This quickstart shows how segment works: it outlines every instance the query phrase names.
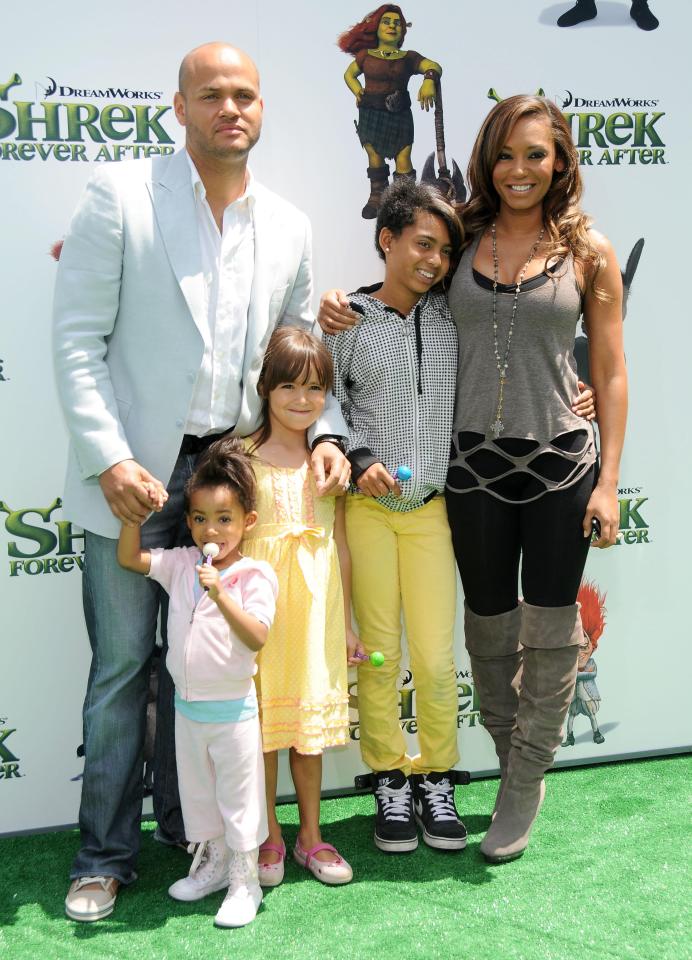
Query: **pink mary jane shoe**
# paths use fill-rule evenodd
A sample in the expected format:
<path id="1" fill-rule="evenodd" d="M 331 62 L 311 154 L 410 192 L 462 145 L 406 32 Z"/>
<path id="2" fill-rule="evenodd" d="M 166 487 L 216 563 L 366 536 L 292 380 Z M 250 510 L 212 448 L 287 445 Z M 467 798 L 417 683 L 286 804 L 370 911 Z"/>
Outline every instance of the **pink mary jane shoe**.
<path id="1" fill-rule="evenodd" d="M 352 879 L 353 873 L 351 868 L 347 861 L 343 859 L 332 845 L 325 843 L 318 844 L 306 851 L 302 847 L 297 839 L 292 855 L 295 861 L 313 874 L 318 880 L 328 885 L 337 885 L 349 883 Z M 323 850 L 327 850 L 333 853 L 335 860 L 323 861 L 315 858 L 315 854 Z"/>
<path id="2" fill-rule="evenodd" d="M 260 887 L 275 887 L 281 884 L 284 878 L 284 863 L 286 855 L 286 848 L 283 839 L 279 845 L 268 842 L 263 843 L 259 849 L 258 875 Z M 275 863 L 261 863 L 262 852 L 271 851 L 279 854 L 280 859 Z"/>

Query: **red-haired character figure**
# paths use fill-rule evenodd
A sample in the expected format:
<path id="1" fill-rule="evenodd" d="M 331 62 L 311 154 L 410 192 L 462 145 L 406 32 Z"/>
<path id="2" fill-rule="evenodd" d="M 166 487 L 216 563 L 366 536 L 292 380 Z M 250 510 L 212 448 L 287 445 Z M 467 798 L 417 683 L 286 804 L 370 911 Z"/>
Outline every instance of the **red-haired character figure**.
<path id="1" fill-rule="evenodd" d="M 579 646 L 579 650 L 575 694 L 568 711 L 566 737 L 561 746 L 572 746 L 575 742 L 573 731 L 574 718 L 581 713 L 588 717 L 591 724 L 594 743 L 603 743 L 605 739 L 599 728 L 596 716 L 600 706 L 601 697 L 596 684 L 597 666 L 593 656 L 605 626 L 605 602 L 606 594 L 599 591 L 595 584 L 588 581 L 583 581 L 577 594 L 583 630 L 583 638 Z"/>
<path id="2" fill-rule="evenodd" d="M 394 178 L 416 178 L 411 159 L 414 131 L 408 83 L 413 74 L 422 74 L 424 78 L 417 96 L 422 109 L 429 110 L 435 105 L 435 78 L 441 75 L 442 69 L 439 64 L 414 51 L 401 49 L 409 26 L 400 7 L 392 4 L 383 4 L 342 34 L 337 41 L 340 49 L 354 57 L 344 75 L 345 82 L 356 99 L 359 117 L 356 125 L 359 138 L 368 156 L 367 175 L 370 181 L 370 196 L 362 211 L 363 219 L 376 218 L 381 197 L 389 181 L 389 168 L 385 160 L 392 158 L 395 162 Z M 364 85 L 358 80 L 362 74 L 364 78 Z"/>

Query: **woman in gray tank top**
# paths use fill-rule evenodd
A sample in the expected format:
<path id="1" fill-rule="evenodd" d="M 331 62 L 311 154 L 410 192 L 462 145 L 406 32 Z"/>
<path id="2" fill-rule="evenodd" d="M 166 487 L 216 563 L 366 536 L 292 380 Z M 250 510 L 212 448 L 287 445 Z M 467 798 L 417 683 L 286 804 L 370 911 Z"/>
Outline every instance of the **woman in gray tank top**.
<path id="1" fill-rule="evenodd" d="M 611 243 L 593 230 L 579 206 L 582 188 L 576 151 L 568 127 L 556 105 L 543 97 L 515 96 L 498 104 L 487 117 L 477 137 L 469 167 L 470 199 L 462 213 L 468 244 L 450 287 L 449 303 L 460 334 L 457 395 L 447 493 L 448 515 L 465 596 L 465 639 L 486 728 L 493 738 L 501 769 L 501 782 L 490 829 L 480 845 L 485 857 L 496 864 L 522 855 L 544 796 L 544 772 L 551 766 L 573 692 L 582 630 L 576 598 L 593 530 L 595 547 L 614 544 L 618 528 L 617 480 L 626 419 L 626 378 L 622 340 L 622 282 Z M 578 378 L 572 350 L 577 322 L 582 312 L 588 330 L 591 374 L 598 398 L 601 460 L 599 473 L 593 431 L 571 411 Z"/>

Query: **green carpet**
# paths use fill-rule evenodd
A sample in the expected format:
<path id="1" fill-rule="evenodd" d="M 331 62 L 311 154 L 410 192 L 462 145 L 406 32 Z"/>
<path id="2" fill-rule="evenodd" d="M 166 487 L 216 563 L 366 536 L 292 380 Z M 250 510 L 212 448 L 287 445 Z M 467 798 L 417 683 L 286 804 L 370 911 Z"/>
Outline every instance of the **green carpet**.
<path id="1" fill-rule="evenodd" d="M 222 893 L 195 904 L 176 904 L 166 896 L 167 885 L 186 873 L 190 859 L 181 851 L 165 849 L 153 841 L 151 824 L 144 824 L 139 882 L 121 894 L 113 917 L 96 924 L 74 924 L 63 917 L 68 870 L 78 841 L 75 831 L 1 840 L 0 957 L 7 960 L 195 958 L 212 959 L 232 957 L 271 960 L 358 960 L 364 958 L 478 960 L 622 960 L 685 960 L 692 957 L 690 858 L 690 791 L 692 756 L 684 756 L 554 772 L 547 777 L 547 798 L 526 856 L 510 865 L 488 867 L 478 851 L 498 782 L 481 780 L 457 791 L 458 804 L 471 838 L 463 853 L 442 853 L 420 846 L 416 853 L 392 856 L 379 853 L 372 844 L 371 796 L 329 800 L 323 803 L 324 835 L 350 860 L 356 877 L 350 886 L 328 889 L 289 861 L 284 884 L 267 894 L 255 923 L 241 930 L 217 930 L 212 924 Z M 279 809 L 288 846 L 296 835 L 297 811 L 293 805 Z"/>

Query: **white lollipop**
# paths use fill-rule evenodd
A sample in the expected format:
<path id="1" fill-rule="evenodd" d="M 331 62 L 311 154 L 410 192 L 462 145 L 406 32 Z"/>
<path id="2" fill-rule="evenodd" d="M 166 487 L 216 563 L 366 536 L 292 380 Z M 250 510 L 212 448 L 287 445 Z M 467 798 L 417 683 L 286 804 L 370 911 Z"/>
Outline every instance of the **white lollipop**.
<path id="1" fill-rule="evenodd" d="M 205 558 L 203 563 L 207 566 L 211 565 L 213 559 L 220 553 L 218 544 L 210 542 L 203 545 L 202 552 Z M 209 587 L 204 586 L 205 592 Z"/>
<path id="2" fill-rule="evenodd" d="M 205 558 L 205 565 L 211 565 L 212 561 L 219 553 L 219 546 L 215 543 L 206 543 L 203 547 L 202 552 Z"/>

